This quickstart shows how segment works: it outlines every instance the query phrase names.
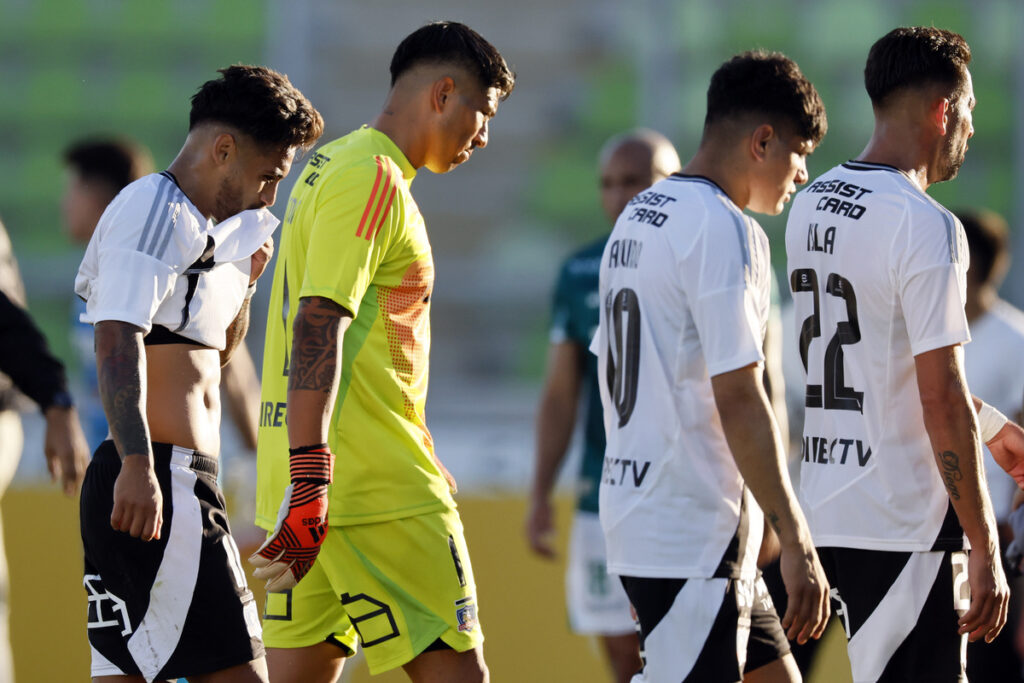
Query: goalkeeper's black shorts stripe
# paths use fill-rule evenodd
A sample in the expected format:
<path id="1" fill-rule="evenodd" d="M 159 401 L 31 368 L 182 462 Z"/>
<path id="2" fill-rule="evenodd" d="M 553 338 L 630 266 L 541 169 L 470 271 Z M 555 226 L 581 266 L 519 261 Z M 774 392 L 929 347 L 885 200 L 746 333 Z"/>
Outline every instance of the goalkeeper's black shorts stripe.
<path id="1" fill-rule="evenodd" d="M 217 459 L 169 444 L 153 444 L 156 472 L 163 497 L 163 523 L 160 539 L 145 542 L 110 527 L 114 484 L 122 465 L 112 440 L 101 443 L 86 472 L 80 503 L 81 532 L 85 555 L 84 585 L 88 599 L 88 634 L 92 652 L 92 675 L 141 675 L 147 679 L 173 679 L 217 671 L 251 661 L 264 655 L 258 613 L 252 593 L 248 589 L 236 545 L 230 535 L 223 497 L 216 483 Z"/>

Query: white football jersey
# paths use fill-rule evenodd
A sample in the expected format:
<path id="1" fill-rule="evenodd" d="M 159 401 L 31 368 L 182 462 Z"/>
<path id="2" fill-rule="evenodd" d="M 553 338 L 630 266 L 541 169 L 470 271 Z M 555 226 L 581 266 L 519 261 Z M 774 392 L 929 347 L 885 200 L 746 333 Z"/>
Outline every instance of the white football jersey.
<path id="1" fill-rule="evenodd" d="M 962 226 L 953 214 L 929 197 L 907 174 L 887 165 L 849 162 L 831 169 L 796 196 L 787 221 L 786 248 L 799 351 L 805 374 L 805 418 L 800 479 L 801 501 L 816 545 L 898 551 L 921 551 L 963 548 L 963 537 L 939 473 L 924 424 L 914 360 L 916 354 L 970 340 L 964 308 L 968 251 Z"/>
<path id="2" fill-rule="evenodd" d="M 125 187 L 104 212 L 89 243 L 75 281 L 75 291 L 87 304 L 80 321 L 93 324 L 107 319 L 131 323 L 149 333 L 153 325 L 160 325 L 199 344 L 223 350 L 226 330 L 240 310 L 249 283 L 250 258 L 271 235 L 279 222 L 267 209 L 247 210 L 214 225 L 187 198 L 169 172 L 144 176 Z"/>
<path id="3" fill-rule="evenodd" d="M 972 342 L 964 347 L 964 366 L 968 387 L 972 393 L 1002 412 L 1011 419 L 1015 420 L 1024 400 L 1024 363 L 1015 361 L 1024 350 L 1024 312 L 1005 301 L 998 300 L 990 309 L 970 323 Z M 1009 516 L 1013 496 L 1019 486 L 993 459 L 987 447 L 983 446 L 986 477 L 996 518 L 1003 523 Z"/>
<path id="4" fill-rule="evenodd" d="M 770 264 L 767 238 L 757 222 L 744 214 L 717 185 L 705 178 L 675 174 L 633 198 L 618 219 L 603 253 L 600 269 L 601 322 L 590 349 L 597 355 L 607 445 L 600 491 L 600 515 L 607 542 L 609 572 L 640 577 L 753 577 L 764 517 L 746 488 L 727 444 L 712 393 L 710 377 L 763 361 L 762 347 L 770 306 Z"/>

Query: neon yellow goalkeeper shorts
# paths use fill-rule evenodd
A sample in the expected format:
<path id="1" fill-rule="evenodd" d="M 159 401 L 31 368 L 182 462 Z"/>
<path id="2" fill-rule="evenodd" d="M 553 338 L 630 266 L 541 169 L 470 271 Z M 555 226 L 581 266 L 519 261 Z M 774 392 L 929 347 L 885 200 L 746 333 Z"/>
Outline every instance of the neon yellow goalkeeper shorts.
<path id="1" fill-rule="evenodd" d="M 300 648 L 330 640 L 354 653 L 358 643 L 363 647 L 371 675 L 402 666 L 440 640 L 455 651 L 468 651 L 484 642 L 478 619 L 475 585 L 459 514 L 454 509 L 372 524 L 331 527 L 312 570 L 291 590 L 267 594 L 262 637 L 267 648 Z"/>

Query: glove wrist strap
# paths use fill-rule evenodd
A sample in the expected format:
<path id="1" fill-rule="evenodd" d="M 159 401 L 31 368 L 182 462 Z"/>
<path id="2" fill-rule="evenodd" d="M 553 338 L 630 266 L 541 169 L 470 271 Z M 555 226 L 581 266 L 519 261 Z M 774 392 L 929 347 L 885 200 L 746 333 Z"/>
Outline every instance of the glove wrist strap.
<path id="1" fill-rule="evenodd" d="M 327 444 L 318 444 L 297 448 L 289 449 L 290 458 L 289 459 L 290 479 L 293 484 L 301 482 L 317 484 L 327 484 L 332 483 L 335 457 L 330 451 Z"/>

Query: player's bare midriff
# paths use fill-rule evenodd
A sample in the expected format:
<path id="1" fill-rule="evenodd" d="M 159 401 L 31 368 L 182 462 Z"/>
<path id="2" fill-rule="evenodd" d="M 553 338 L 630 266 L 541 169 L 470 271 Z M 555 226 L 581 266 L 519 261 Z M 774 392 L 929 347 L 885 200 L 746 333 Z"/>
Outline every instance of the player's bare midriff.
<path id="1" fill-rule="evenodd" d="M 221 373 L 219 352 L 214 349 L 183 344 L 167 344 L 146 347 L 147 363 L 147 417 L 152 441 L 168 443 L 195 450 L 215 458 L 219 452 L 220 397 L 219 388 Z"/>

